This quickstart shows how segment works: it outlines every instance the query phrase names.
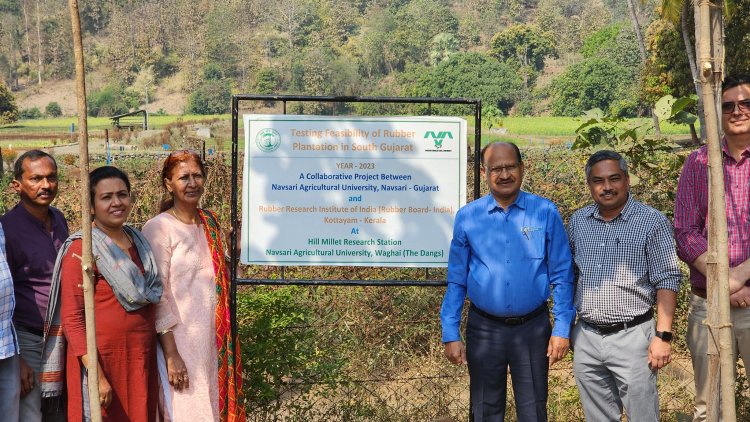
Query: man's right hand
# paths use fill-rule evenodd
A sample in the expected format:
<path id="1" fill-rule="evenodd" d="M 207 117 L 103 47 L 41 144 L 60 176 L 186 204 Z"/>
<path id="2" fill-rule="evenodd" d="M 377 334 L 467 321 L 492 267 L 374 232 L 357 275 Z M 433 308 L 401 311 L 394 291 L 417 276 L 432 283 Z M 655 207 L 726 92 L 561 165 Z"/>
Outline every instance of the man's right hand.
<path id="1" fill-rule="evenodd" d="M 739 290 L 735 292 L 730 295 L 730 302 L 731 306 L 736 307 L 745 307 L 750 306 L 750 286 L 744 286 Z"/>
<path id="2" fill-rule="evenodd" d="M 32 368 L 26 364 L 25 360 L 19 356 L 20 366 L 21 397 L 25 396 L 32 391 L 35 385 L 35 376 L 34 372 Z"/>
<path id="3" fill-rule="evenodd" d="M 445 355 L 450 362 L 454 364 L 467 364 L 466 355 L 464 344 L 460 341 L 454 341 L 452 342 L 448 342 L 444 344 L 445 348 Z"/>

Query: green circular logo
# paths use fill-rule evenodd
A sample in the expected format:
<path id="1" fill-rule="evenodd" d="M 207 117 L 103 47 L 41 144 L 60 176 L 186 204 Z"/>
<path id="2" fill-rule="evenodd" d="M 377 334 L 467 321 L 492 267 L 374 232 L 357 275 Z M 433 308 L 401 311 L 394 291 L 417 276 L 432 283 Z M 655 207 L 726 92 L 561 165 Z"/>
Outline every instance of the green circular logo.
<path id="1" fill-rule="evenodd" d="M 266 128 L 257 133 L 256 140 L 256 144 L 261 151 L 268 152 L 272 152 L 279 148 L 281 142 L 281 138 L 279 133 L 275 130 L 270 128 Z"/>

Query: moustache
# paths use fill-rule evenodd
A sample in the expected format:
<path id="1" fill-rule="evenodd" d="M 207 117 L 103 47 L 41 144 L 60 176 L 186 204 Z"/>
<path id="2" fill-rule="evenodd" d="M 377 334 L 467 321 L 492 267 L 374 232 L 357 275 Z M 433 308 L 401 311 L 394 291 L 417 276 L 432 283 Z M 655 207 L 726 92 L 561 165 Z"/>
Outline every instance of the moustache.
<path id="1" fill-rule="evenodd" d="M 39 197 L 43 195 L 54 195 L 54 193 L 52 190 L 48 189 L 42 189 L 37 193 L 36 197 Z"/>

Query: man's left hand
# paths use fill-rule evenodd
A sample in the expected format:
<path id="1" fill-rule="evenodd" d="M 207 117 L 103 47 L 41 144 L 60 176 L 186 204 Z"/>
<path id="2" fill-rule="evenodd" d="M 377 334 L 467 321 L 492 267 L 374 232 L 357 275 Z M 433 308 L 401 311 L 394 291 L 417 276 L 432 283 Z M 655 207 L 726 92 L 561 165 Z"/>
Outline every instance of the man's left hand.
<path id="1" fill-rule="evenodd" d="M 569 348 L 569 340 L 566 338 L 552 336 L 549 342 L 547 352 L 547 356 L 549 359 L 549 364 L 550 366 L 563 359 Z"/>
<path id="2" fill-rule="evenodd" d="M 658 337 L 654 337 L 649 346 L 648 353 L 649 351 L 648 363 L 652 370 L 657 370 L 664 367 L 671 362 L 671 344 Z"/>

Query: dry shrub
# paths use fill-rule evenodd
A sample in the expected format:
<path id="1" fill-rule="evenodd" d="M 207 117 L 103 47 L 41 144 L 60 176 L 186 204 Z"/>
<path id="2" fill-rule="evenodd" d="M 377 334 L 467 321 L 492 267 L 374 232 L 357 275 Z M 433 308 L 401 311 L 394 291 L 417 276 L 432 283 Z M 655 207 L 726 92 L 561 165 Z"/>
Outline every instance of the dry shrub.
<path id="1" fill-rule="evenodd" d="M 8 168 L 12 168 L 13 165 L 18 155 L 19 155 L 17 150 L 13 148 L 3 148 L 2 151 L 2 159 L 5 163 Z"/>

